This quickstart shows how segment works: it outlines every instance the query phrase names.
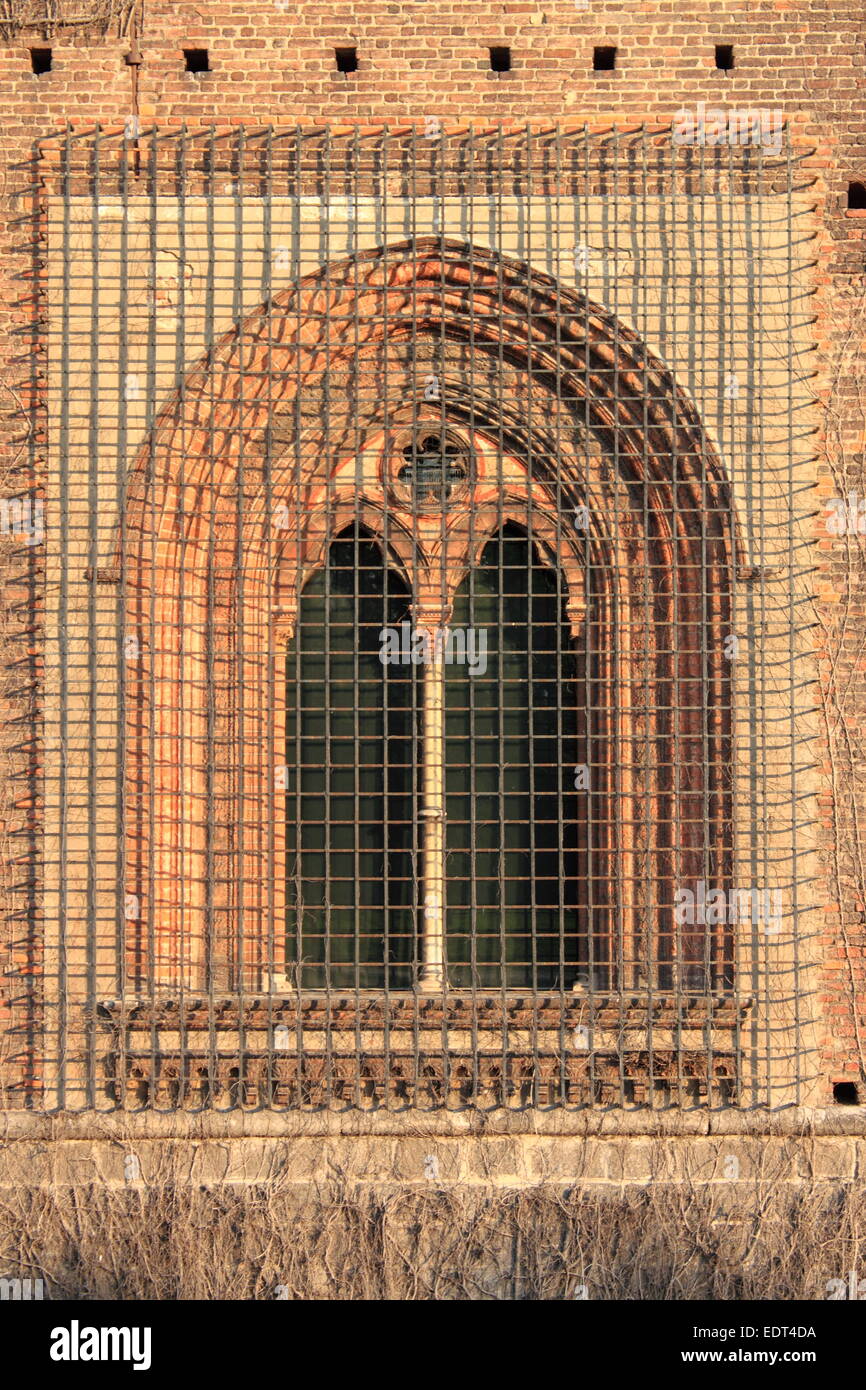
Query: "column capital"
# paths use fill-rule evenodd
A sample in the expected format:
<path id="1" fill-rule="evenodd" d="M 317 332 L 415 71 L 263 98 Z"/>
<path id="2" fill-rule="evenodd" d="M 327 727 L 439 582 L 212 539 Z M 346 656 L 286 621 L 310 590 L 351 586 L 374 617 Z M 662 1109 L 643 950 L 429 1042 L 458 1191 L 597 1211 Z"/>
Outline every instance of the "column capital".
<path id="1" fill-rule="evenodd" d="M 577 638 L 580 634 L 586 620 L 586 603 L 582 594 L 575 593 L 573 589 L 569 589 L 566 604 L 566 615 L 570 625 L 572 638 Z"/>
<path id="2" fill-rule="evenodd" d="M 437 595 L 421 595 L 412 606 L 411 613 L 413 626 L 416 630 L 421 629 L 433 634 L 449 627 L 453 616 L 453 603 L 450 599 Z"/>
<path id="3" fill-rule="evenodd" d="M 276 649 L 286 649 L 294 636 L 298 614 L 298 607 L 297 600 L 286 604 L 274 605 L 271 610 L 272 629 L 274 637 L 274 644 Z"/>

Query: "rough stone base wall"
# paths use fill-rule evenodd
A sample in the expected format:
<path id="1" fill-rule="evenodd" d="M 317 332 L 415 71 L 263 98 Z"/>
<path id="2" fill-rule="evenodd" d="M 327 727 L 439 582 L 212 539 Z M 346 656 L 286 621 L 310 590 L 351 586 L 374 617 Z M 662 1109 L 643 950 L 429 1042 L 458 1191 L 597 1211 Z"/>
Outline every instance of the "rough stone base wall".
<path id="1" fill-rule="evenodd" d="M 141 1116 L 139 1121 L 64 1117 L 53 1121 L 14 1115 L 6 1116 L 6 1138 L 0 1151 L 0 1188 L 70 1186 L 140 1189 L 170 1183 L 194 1187 L 225 1185 L 322 1192 L 334 1181 L 392 1194 L 443 1187 L 522 1189 L 543 1185 L 590 1192 L 670 1183 L 732 1192 L 738 1185 L 768 1189 L 810 1187 L 816 1183 L 863 1183 L 866 1178 L 866 1127 L 858 1120 L 815 1111 L 786 1113 L 763 1132 L 734 1112 L 700 1117 L 610 1114 L 580 1126 L 571 1116 L 508 1117 L 486 1126 L 467 1117 L 392 1117 L 369 1125 L 363 1118 L 315 1114 L 199 1117 Z"/>
<path id="2" fill-rule="evenodd" d="M 866 1292 L 861 1244 L 866 1205 L 862 1179 L 866 1136 L 800 1114 L 775 1133 L 646 1134 L 605 1132 L 590 1135 L 324 1134 L 313 1116 L 309 1134 L 234 1135 L 228 1119 L 219 1138 L 212 1123 L 191 1124 L 189 1134 L 147 1138 L 115 1129 L 96 1139 L 84 1127 L 7 1124 L 9 1137 L 0 1154 L 0 1277 L 32 1281 L 25 1296 L 49 1299 L 360 1299 L 731 1300 L 859 1300 Z"/>

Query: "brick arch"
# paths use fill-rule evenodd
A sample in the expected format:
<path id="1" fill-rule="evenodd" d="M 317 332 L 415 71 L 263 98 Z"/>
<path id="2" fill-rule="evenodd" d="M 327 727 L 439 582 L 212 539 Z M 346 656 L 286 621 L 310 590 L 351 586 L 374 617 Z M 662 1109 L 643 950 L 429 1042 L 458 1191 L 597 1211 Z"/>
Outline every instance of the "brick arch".
<path id="1" fill-rule="evenodd" d="M 127 630 L 141 639 L 141 662 L 127 685 L 130 714 L 126 795 L 128 889 L 142 906 L 128 939 L 129 969 L 141 988 L 261 987 L 279 969 L 280 833 L 274 817 L 274 767 L 279 761 L 274 695 L 281 645 L 291 628 L 298 591 L 340 514 L 377 518 L 399 555 L 399 522 L 382 500 L 382 448 L 394 421 L 362 400 L 357 378 L 381 372 L 395 398 L 420 402 L 423 377 L 440 357 L 442 416 L 507 461 L 517 484 L 508 506 L 538 519 L 547 551 L 558 544 L 577 608 L 588 605 L 599 634 L 599 728 L 608 734 L 599 794 L 618 802 L 608 839 L 610 929 L 657 958 L 668 949 L 648 919 L 669 909 L 622 898 L 623 882 L 673 883 L 729 874 L 730 683 L 724 656 L 736 546 L 731 497 L 723 470 L 692 404 L 633 331 L 602 308 L 528 266 L 452 239 L 427 238 L 360 254 L 307 276 L 238 325 L 196 366 L 164 409 L 131 474 L 121 560 L 127 596 Z M 709 959 L 715 982 L 729 969 L 731 946 L 722 929 L 714 943 L 686 936 L 669 971 Z M 664 728 L 629 698 L 638 671 L 652 682 L 656 705 L 672 712 Z M 587 534 L 563 545 L 562 515 L 578 504 L 589 509 Z M 653 772 L 635 786 L 634 748 L 642 739 L 655 753 Z M 657 827 L 652 845 L 625 828 L 642 822 Z M 478 517 L 493 504 L 489 492 L 475 497 Z M 202 750 L 225 750 L 210 768 Z"/>

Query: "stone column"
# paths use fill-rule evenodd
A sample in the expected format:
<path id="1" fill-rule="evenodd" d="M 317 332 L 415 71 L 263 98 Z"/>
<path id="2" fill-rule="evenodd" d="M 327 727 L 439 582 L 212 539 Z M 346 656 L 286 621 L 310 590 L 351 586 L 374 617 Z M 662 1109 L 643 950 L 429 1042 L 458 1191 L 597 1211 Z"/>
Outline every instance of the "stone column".
<path id="1" fill-rule="evenodd" d="M 447 989 L 445 923 L 446 919 L 445 832 L 445 725 L 444 721 L 445 657 L 452 608 L 438 598 L 433 601 L 422 598 L 416 606 L 416 641 L 423 639 L 423 660 L 422 803 L 419 814 L 423 825 L 422 848 L 422 887 L 421 966 L 418 988 L 421 993 L 438 993 Z"/>

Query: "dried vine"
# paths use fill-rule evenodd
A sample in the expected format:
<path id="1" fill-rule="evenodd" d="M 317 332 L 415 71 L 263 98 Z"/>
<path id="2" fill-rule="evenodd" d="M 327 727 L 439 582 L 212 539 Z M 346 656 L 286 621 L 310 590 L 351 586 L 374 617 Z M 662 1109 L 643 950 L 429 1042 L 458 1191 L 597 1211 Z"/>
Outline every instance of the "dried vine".
<path id="1" fill-rule="evenodd" d="M 132 15 L 138 4 L 138 0 L 0 0 L 0 38 L 10 41 L 23 31 L 37 30 L 46 38 L 70 28 L 79 31 L 89 29 L 101 34 L 113 32 L 121 36 L 126 35 Z"/>
<path id="2" fill-rule="evenodd" d="M 866 566 L 866 537 L 848 526 L 840 539 L 843 562 L 843 588 L 833 612 L 819 602 L 814 606 L 823 641 L 820 710 L 827 753 L 831 801 L 832 838 L 829 867 L 839 910 L 839 934 L 845 962 L 846 986 L 851 1002 L 856 1052 L 861 1078 L 866 1079 L 866 1042 L 859 1008 L 865 980 L 858 974 L 863 925 L 866 915 L 866 837 L 859 794 L 866 762 L 866 743 L 858 710 L 863 706 L 860 677 L 866 652 L 866 632 L 862 625 L 862 587 Z M 866 325 L 866 280 L 853 289 L 858 301 L 852 308 L 850 326 L 833 363 L 826 413 L 826 431 L 823 461 L 840 499 L 846 499 L 851 490 L 866 499 L 866 470 L 862 458 L 855 463 L 846 449 L 842 394 L 856 393 L 859 418 L 866 422 L 866 374 L 861 346 Z"/>

